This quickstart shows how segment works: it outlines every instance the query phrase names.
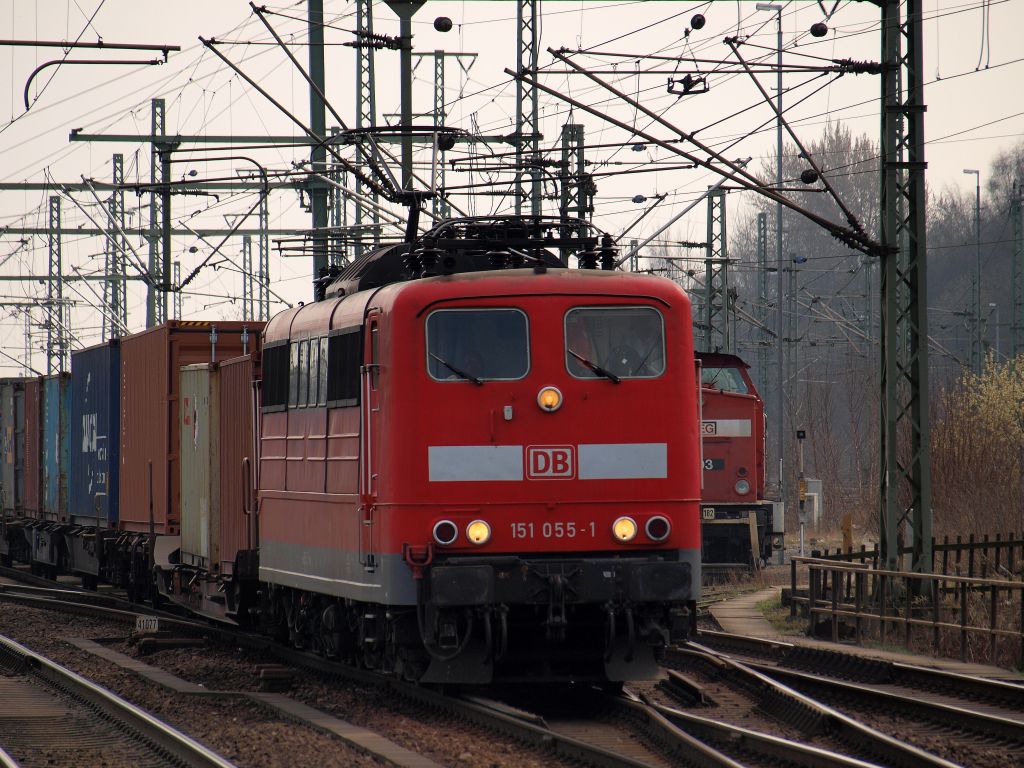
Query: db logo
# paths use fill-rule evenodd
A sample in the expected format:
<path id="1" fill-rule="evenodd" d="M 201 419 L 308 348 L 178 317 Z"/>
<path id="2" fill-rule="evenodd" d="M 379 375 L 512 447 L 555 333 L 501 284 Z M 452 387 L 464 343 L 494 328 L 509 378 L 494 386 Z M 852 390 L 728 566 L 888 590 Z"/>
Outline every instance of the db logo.
<path id="1" fill-rule="evenodd" d="M 574 446 L 527 446 L 527 478 L 532 479 L 563 479 L 575 477 Z"/>

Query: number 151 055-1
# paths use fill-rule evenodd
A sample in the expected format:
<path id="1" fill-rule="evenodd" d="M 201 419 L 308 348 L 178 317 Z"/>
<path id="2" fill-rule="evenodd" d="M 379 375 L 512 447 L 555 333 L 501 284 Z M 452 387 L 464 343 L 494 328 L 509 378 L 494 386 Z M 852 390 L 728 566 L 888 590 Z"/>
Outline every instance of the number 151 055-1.
<path id="1" fill-rule="evenodd" d="M 596 525 L 593 521 L 581 524 L 571 521 L 567 522 L 545 522 L 541 523 L 527 522 L 510 523 L 512 539 L 552 538 L 557 539 L 565 538 L 569 539 L 588 536 L 592 538 L 596 536 Z"/>

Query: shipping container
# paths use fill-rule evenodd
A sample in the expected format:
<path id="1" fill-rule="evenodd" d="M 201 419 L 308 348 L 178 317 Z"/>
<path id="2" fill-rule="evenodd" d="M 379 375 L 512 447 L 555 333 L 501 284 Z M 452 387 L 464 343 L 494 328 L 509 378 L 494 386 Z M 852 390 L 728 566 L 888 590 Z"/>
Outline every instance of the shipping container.
<path id="1" fill-rule="evenodd" d="M 180 559 L 183 564 L 210 570 L 219 562 L 219 475 L 220 471 L 219 450 L 219 368 L 214 364 L 182 366 L 180 374 L 180 408 L 179 412 L 181 485 L 181 548 Z"/>
<path id="2" fill-rule="evenodd" d="M 121 412 L 119 530 L 174 535 L 180 533 L 179 414 L 180 366 L 221 361 L 244 354 L 262 331 L 264 323 L 235 321 L 171 321 L 165 324 L 121 340 Z"/>
<path id="3" fill-rule="evenodd" d="M 42 520 L 68 522 L 68 483 L 70 467 L 70 375 L 66 373 L 43 378 L 42 426 L 42 479 Z"/>
<path id="4" fill-rule="evenodd" d="M 223 363 L 220 367 L 220 522 L 219 545 L 221 574 L 234 575 L 245 567 L 238 559 L 239 552 L 254 550 L 256 546 L 250 511 L 255 483 L 256 457 L 254 445 L 254 420 L 259 411 L 252 382 L 260 375 L 251 354 Z"/>
<path id="5" fill-rule="evenodd" d="M 69 510 L 72 524 L 110 529 L 117 523 L 120 432 L 120 345 L 118 339 L 73 353 L 71 386 L 72 396 L 70 501 Z"/>
<path id="6" fill-rule="evenodd" d="M 24 506 L 25 403 L 24 398 L 24 385 L 26 380 L 21 378 L 0 379 L 0 508 L 5 516 L 12 516 L 22 513 Z"/>
<path id="7" fill-rule="evenodd" d="M 25 437 L 24 470 L 24 513 L 27 518 L 37 519 L 41 517 L 41 469 L 42 447 L 41 420 L 42 394 L 42 378 L 32 378 L 25 382 Z"/>

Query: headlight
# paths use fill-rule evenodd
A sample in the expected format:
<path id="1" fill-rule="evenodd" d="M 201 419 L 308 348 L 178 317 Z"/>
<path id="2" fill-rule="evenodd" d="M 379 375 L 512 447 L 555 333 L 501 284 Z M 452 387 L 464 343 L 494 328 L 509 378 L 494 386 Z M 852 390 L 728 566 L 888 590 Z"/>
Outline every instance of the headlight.
<path id="1" fill-rule="evenodd" d="M 433 528 L 433 536 L 436 542 L 441 545 L 450 545 L 455 541 L 458 535 L 458 528 L 451 520 L 441 520 L 436 523 Z"/>
<path id="2" fill-rule="evenodd" d="M 652 540 L 658 542 L 665 540 L 668 536 L 671 530 L 671 526 L 668 519 L 660 515 L 649 518 L 645 525 L 645 530 L 648 537 Z"/>
<path id="3" fill-rule="evenodd" d="M 619 517 L 614 522 L 612 526 L 612 532 L 614 537 L 619 541 L 625 543 L 634 539 L 638 529 L 637 524 L 631 517 Z"/>
<path id="4" fill-rule="evenodd" d="M 742 495 L 746 495 L 750 490 L 750 485 L 748 481 L 744 479 L 740 479 L 740 480 L 736 482 L 734 488 L 737 494 Z"/>
<path id="5" fill-rule="evenodd" d="M 466 531 L 467 539 L 474 544 L 481 545 L 487 543 L 491 536 L 491 529 L 488 523 L 482 520 L 476 520 L 468 524 Z"/>
<path id="6" fill-rule="evenodd" d="M 541 389 L 537 396 L 537 402 L 540 408 L 546 412 L 552 412 L 556 411 L 560 408 L 563 399 L 560 390 L 552 386 L 548 386 Z"/>

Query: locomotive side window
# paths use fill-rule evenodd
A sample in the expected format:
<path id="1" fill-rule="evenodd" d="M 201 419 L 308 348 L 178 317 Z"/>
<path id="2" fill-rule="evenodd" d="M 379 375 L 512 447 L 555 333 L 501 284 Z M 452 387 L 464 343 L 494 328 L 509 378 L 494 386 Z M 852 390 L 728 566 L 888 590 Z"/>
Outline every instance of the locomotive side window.
<path id="1" fill-rule="evenodd" d="M 328 337 L 321 337 L 319 340 L 319 363 L 318 392 L 317 405 L 322 406 L 326 405 L 327 399 L 328 363 Z"/>
<path id="2" fill-rule="evenodd" d="M 327 339 L 326 403 L 331 407 L 340 407 L 357 405 L 359 401 L 360 385 L 360 370 L 362 362 L 361 326 L 334 331 Z"/>
<path id="3" fill-rule="evenodd" d="M 262 369 L 263 382 L 262 387 L 262 407 L 264 411 L 271 411 L 282 410 L 287 406 L 289 398 L 290 348 L 288 342 L 284 342 L 271 346 L 264 347 Z"/>
<path id="4" fill-rule="evenodd" d="M 527 316 L 520 309 L 449 309 L 433 311 L 428 317 L 426 323 L 427 370 L 431 378 L 440 381 L 455 381 L 514 380 L 526 377 L 530 366 Z"/>
<path id="5" fill-rule="evenodd" d="M 307 405 L 311 407 L 316 407 L 318 400 L 319 368 L 320 363 L 319 354 L 319 339 L 315 338 L 310 340 L 309 345 L 309 383 Z"/>
<path id="6" fill-rule="evenodd" d="M 298 373 L 298 391 L 296 401 L 296 407 L 304 407 L 308 401 L 307 400 L 309 376 L 308 364 L 309 360 L 309 344 L 308 340 L 298 342 L 298 348 L 299 348 L 297 361 Z"/>
<path id="7" fill-rule="evenodd" d="M 725 392 L 748 393 L 748 388 L 738 368 L 727 367 L 723 368 L 705 367 L 702 370 L 701 382 L 703 386 L 708 386 Z"/>
<path id="8" fill-rule="evenodd" d="M 661 375 L 665 368 L 665 351 L 663 321 L 661 314 L 655 308 L 634 306 L 630 307 L 592 307 L 571 309 L 565 317 L 566 368 L 575 378 L 597 378 L 609 376 L 620 378 L 653 378 Z"/>
<path id="9" fill-rule="evenodd" d="M 299 343 L 291 343 L 290 348 L 289 375 L 289 386 L 288 407 L 296 407 L 298 402 L 299 388 Z"/>

